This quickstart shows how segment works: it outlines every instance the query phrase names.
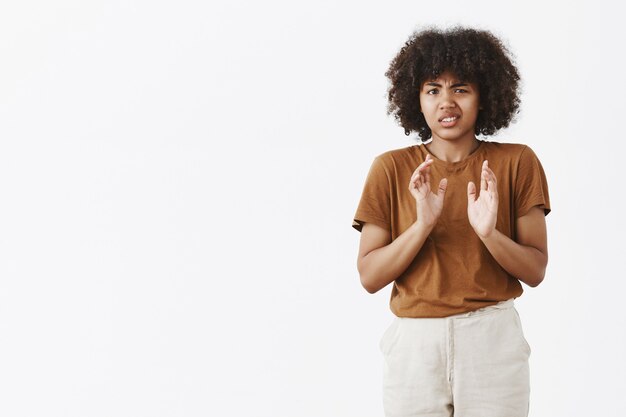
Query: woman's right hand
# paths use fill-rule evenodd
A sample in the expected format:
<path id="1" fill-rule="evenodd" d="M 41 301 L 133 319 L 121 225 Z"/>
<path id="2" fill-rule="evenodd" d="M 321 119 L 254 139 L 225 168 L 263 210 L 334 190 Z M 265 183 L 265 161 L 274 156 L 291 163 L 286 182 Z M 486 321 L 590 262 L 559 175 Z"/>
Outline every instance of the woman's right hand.
<path id="1" fill-rule="evenodd" d="M 431 156 L 427 153 L 426 160 L 414 171 L 409 184 L 409 190 L 416 201 L 417 222 L 427 227 L 433 228 L 442 212 L 444 197 L 447 185 L 447 178 L 444 178 L 440 181 L 437 194 L 432 192 L 430 186 L 430 166 L 433 160 Z"/>

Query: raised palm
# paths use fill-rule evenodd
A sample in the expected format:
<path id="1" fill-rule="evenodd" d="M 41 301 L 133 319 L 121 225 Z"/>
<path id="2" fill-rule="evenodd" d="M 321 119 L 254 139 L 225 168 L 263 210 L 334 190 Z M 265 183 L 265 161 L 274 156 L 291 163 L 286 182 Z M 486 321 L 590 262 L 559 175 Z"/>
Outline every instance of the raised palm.
<path id="1" fill-rule="evenodd" d="M 409 184 L 409 190 L 415 199 L 416 203 L 417 221 L 428 226 L 433 226 L 441 214 L 443 207 L 443 202 L 447 184 L 447 178 L 441 180 L 436 194 L 431 191 L 430 182 L 430 166 L 433 160 L 431 156 L 427 155 L 425 161 L 414 171 Z"/>
<path id="2" fill-rule="evenodd" d="M 468 216 L 470 224 L 480 237 L 488 237 L 496 227 L 498 203 L 497 182 L 494 172 L 488 166 L 488 161 L 484 160 L 481 172 L 481 182 L 480 193 L 476 199 L 477 190 L 475 184 L 470 181 L 467 188 L 468 196 Z"/>

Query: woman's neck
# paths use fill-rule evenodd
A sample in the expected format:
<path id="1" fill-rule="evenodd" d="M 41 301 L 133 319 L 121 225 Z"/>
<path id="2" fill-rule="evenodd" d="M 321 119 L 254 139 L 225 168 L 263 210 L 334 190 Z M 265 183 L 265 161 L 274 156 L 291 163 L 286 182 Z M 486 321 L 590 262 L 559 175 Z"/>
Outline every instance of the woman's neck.
<path id="1" fill-rule="evenodd" d="M 458 141 L 450 141 L 442 139 L 433 138 L 433 140 L 426 145 L 424 145 L 429 152 L 438 159 L 447 162 L 457 162 L 463 160 L 475 151 L 481 143 L 477 138 L 474 137 L 462 142 Z"/>

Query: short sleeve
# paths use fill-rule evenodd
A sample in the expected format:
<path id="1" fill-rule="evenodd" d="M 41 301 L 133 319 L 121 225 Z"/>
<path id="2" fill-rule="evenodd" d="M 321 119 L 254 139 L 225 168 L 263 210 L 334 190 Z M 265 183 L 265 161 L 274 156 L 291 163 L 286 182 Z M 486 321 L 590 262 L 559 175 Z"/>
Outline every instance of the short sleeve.
<path id="1" fill-rule="evenodd" d="M 391 231 L 391 222 L 390 217 L 391 213 L 390 190 L 390 178 L 380 155 L 374 159 L 367 176 L 352 224 L 353 228 L 361 232 L 364 223 L 370 222 Z"/>
<path id="2" fill-rule="evenodd" d="M 549 198 L 548 185 L 545 173 L 540 161 L 534 152 L 529 146 L 525 146 L 520 155 L 514 187 L 514 200 L 515 204 L 516 218 L 526 215 L 531 208 L 535 206 L 540 206 L 544 211 L 546 217 L 551 210 Z"/>

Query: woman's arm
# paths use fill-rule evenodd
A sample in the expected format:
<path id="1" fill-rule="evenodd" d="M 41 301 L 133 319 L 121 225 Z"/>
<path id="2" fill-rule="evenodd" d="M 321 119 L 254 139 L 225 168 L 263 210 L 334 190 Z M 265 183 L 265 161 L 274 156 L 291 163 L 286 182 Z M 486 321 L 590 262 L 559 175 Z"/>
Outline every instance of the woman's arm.
<path id="1" fill-rule="evenodd" d="M 406 270 L 419 251 L 433 228 L 415 222 L 392 242 L 390 233 L 385 229 L 373 223 L 365 223 L 362 230 L 357 266 L 360 276 L 361 283 L 368 292 L 373 294 L 386 286 Z"/>
<path id="2" fill-rule="evenodd" d="M 535 287 L 541 283 L 544 277 L 548 260 L 547 245 L 547 239 L 544 209 L 537 205 L 533 206 L 526 215 L 516 218 L 517 242 L 513 240 L 496 229 L 498 204 L 497 179 L 485 159 L 481 173 L 480 193 L 477 198 L 477 190 L 475 185 L 472 181 L 468 182 L 468 218 L 474 230 L 499 265 L 510 274 L 530 286 Z"/>
<path id="3" fill-rule="evenodd" d="M 540 206 L 533 206 L 527 214 L 516 219 L 517 237 L 517 242 L 503 234 L 496 229 L 487 237 L 480 238 L 500 266 L 513 276 L 524 282 L 531 287 L 535 287 L 541 283 L 544 278 L 548 260 L 546 225 L 544 211 Z"/>

